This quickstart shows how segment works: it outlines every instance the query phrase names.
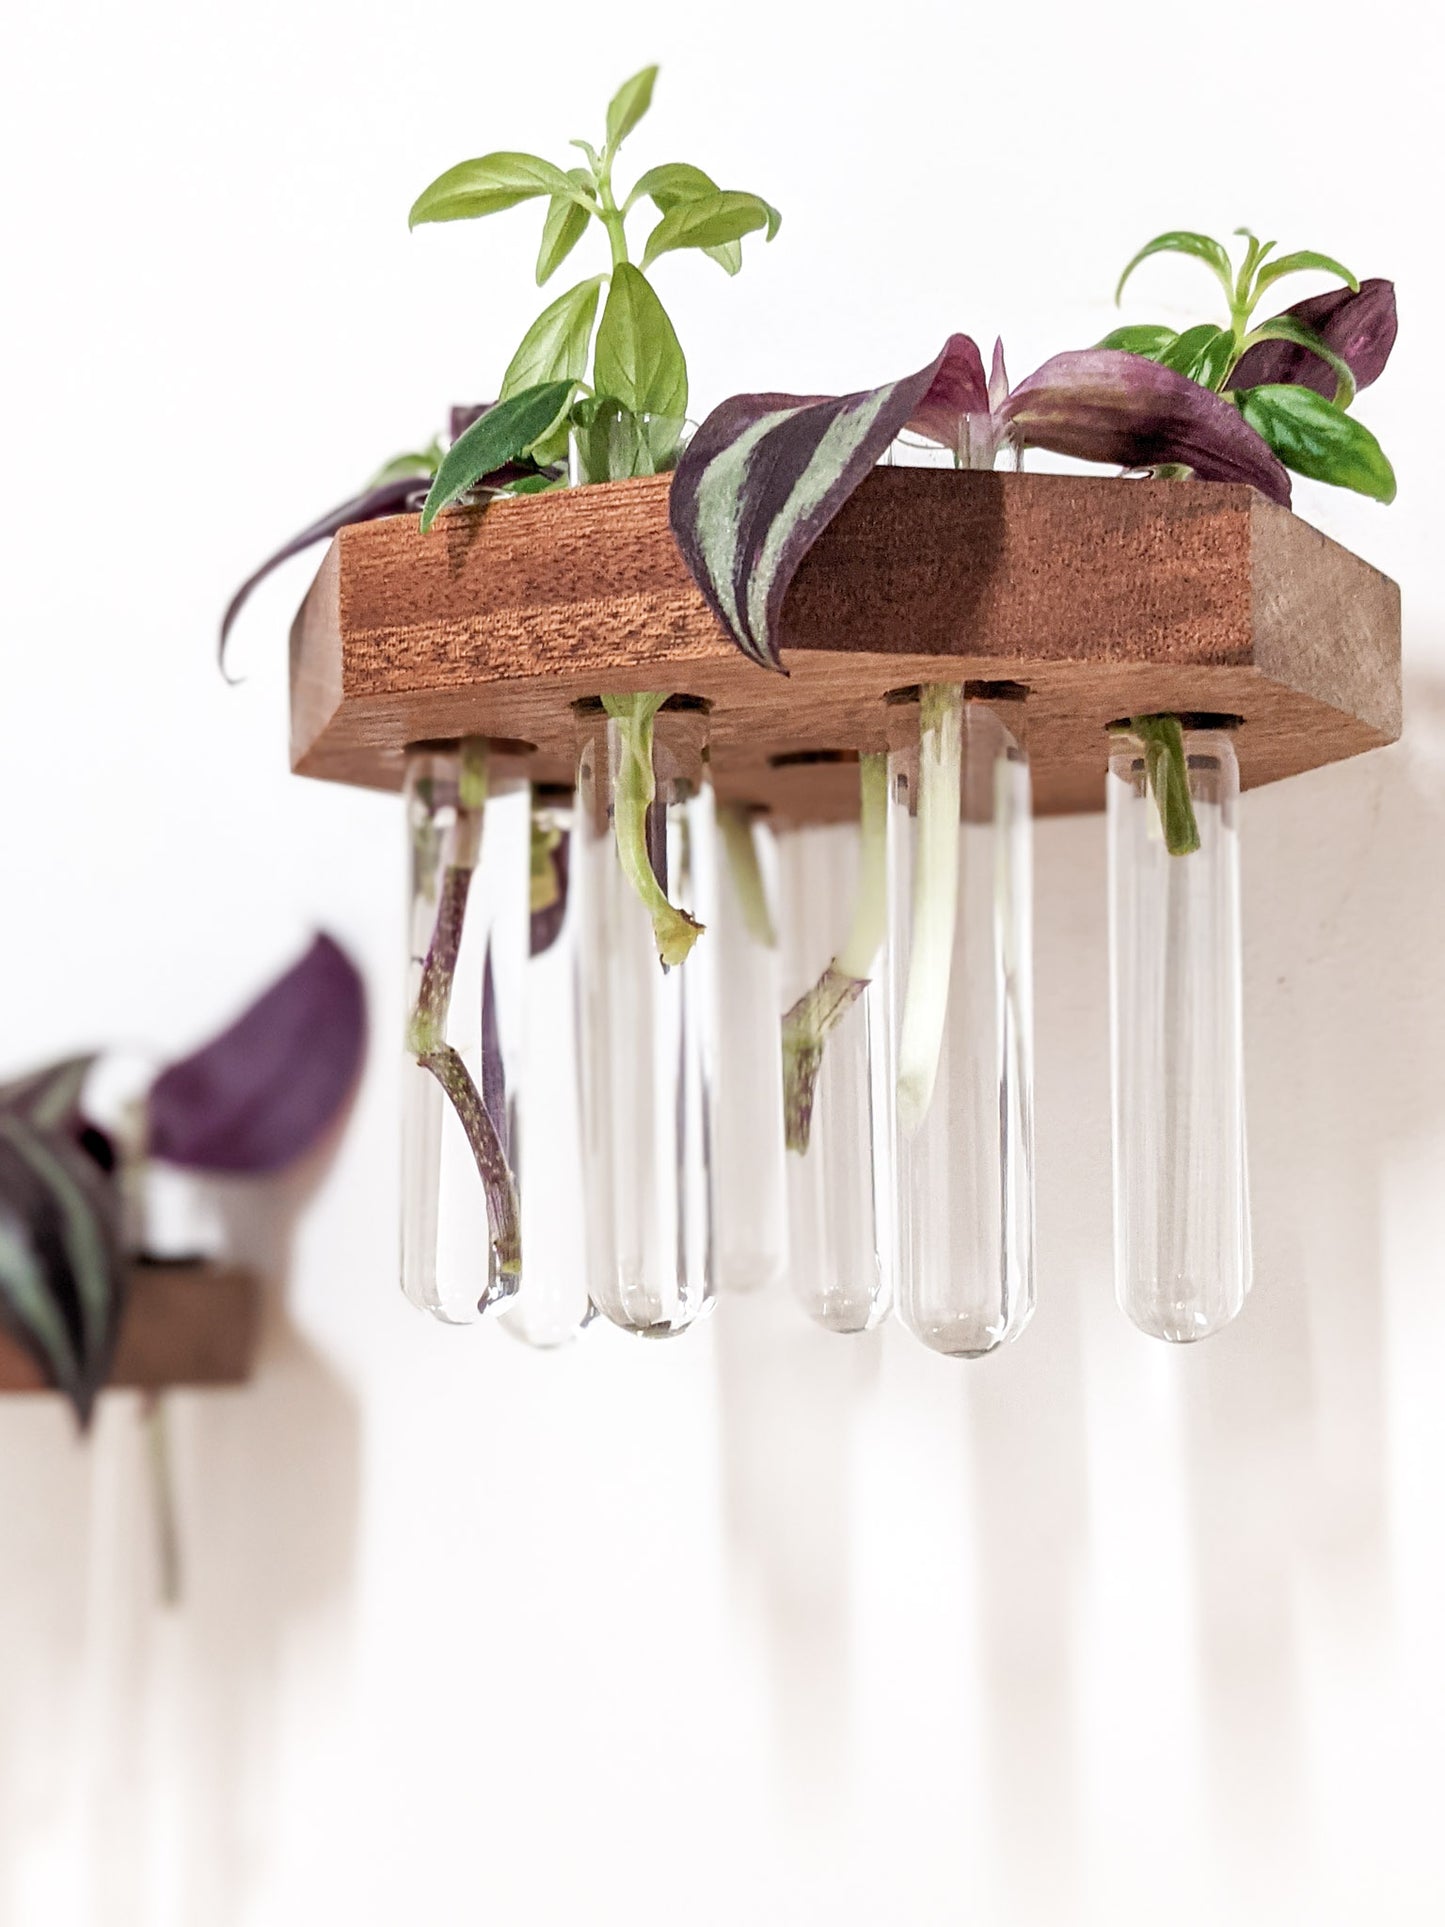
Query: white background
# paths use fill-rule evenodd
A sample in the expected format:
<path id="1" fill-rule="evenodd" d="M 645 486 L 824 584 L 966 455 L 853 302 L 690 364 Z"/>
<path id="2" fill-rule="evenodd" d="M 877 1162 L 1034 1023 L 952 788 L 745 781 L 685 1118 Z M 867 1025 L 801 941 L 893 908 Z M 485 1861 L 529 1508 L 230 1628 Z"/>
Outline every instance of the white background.
<path id="1" fill-rule="evenodd" d="M 48 1400 L 0 1411 L 0 1917 L 8 1927 L 283 1927 L 612 1922 L 1413 1923 L 1445 1918 L 1439 1815 L 1445 1791 L 1445 1181 L 1445 645 L 1440 578 L 1439 52 L 1415 7 L 886 6 L 492 5 L 76 3 L 11 11 L 0 88 L 5 213 L 0 1068 L 119 1038 L 175 1051 L 217 1024 L 320 922 L 363 960 L 379 1035 L 353 1128 L 293 1232 L 237 1199 L 238 1234 L 280 1277 L 261 1378 L 248 1392 L 175 1401 L 188 1601 L 159 1612 L 134 1406 L 113 1398 L 87 1446 Z M 450 401 L 487 396 L 531 313 L 538 210 L 407 236 L 408 202 L 446 164 L 488 148 L 596 139 L 611 87 L 650 58 L 664 69 L 634 165 L 685 157 L 783 207 L 783 234 L 731 284 L 696 256 L 657 270 L 691 358 L 695 414 L 739 388 L 856 388 L 922 365 L 953 327 L 1008 341 L 1013 375 L 1104 332 L 1121 261 L 1163 226 L 1255 227 L 1399 281 L 1400 350 L 1362 409 L 1397 463 L 1393 510 L 1301 486 L 1297 506 L 1404 584 L 1408 727 L 1402 747 L 1249 799 L 1246 815 L 1247 1016 L 1259 1284 L 1237 1328 L 1184 1356 L 1137 1338 L 1110 1304 L 1102 820 L 1049 823 L 1037 838 L 1040 1311 L 1010 1355 L 960 1370 L 906 1340 L 834 1341 L 778 1305 L 735 1300 L 686 1344 L 641 1349 L 606 1331 L 560 1358 L 429 1325 L 394 1289 L 394 1095 L 401 835 L 394 800 L 296 781 L 286 773 L 285 626 L 310 574 L 304 562 L 259 597 L 237 640 L 245 687 L 224 688 L 211 663 L 217 610 L 256 557 L 440 424 Z M 1134 319 L 1212 313 L 1214 285 L 1197 266 L 1151 264 L 1129 300 Z"/>

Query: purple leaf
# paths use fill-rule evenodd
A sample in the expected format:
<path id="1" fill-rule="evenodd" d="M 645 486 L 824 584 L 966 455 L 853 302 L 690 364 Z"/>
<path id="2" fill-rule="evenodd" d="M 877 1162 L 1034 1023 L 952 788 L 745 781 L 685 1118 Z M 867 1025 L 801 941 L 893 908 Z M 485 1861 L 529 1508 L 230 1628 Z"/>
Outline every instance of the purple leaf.
<path id="1" fill-rule="evenodd" d="M 278 1171 L 312 1150 L 339 1116 L 358 1076 L 365 1043 L 365 1002 L 362 982 L 352 962 L 334 941 L 322 934 L 298 963 L 267 990 L 236 1022 L 197 1052 L 163 1071 L 150 1089 L 149 1142 L 153 1157 L 179 1166 L 216 1173 L 255 1174 Z"/>
<path id="2" fill-rule="evenodd" d="M 833 399 L 761 393 L 736 397 L 714 409 L 690 444 L 674 476 L 670 496 L 670 523 L 684 560 L 725 630 L 751 660 L 780 671 L 779 622 L 785 593 L 805 555 L 902 428 L 912 420 L 934 421 L 973 393 L 974 369 L 987 398 L 978 349 L 966 336 L 954 335 L 937 358 L 919 373 L 875 389 Z"/>
<path id="3" fill-rule="evenodd" d="M 1025 442 L 1081 459 L 1132 468 L 1181 463 L 1202 479 L 1250 484 L 1286 507 L 1290 501 L 1290 482 L 1286 470 L 1261 437 L 1244 422 L 1232 404 L 1181 374 L 1120 350 L 1090 349 L 1056 355 L 1013 391 L 999 413 L 1016 426 Z"/>
<path id="4" fill-rule="evenodd" d="M 467 405 L 453 404 L 449 414 L 449 442 L 455 442 L 478 419 L 496 405 L 493 401 L 484 403 Z"/>
<path id="5" fill-rule="evenodd" d="M 955 449 L 959 444 L 966 417 L 990 414 L 989 387 L 979 349 L 968 336 L 956 335 L 951 337 L 936 377 L 906 427 L 927 439 Z"/>
<path id="6" fill-rule="evenodd" d="M 489 939 L 485 953 L 481 1018 L 481 1101 L 491 1120 L 504 1157 L 510 1156 L 507 1104 L 507 1081 L 498 1020 L 491 944 Z"/>
<path id="7" fill-rule="evenodd" d="M 1396 340 L 1397 320 L 1394 283 L 1375 277 L 1362 283 L 1357 293 L 1346 286 L 1300 301 L 1282 313 L 1312 329 L 1350 368 L 1358 390 L 1372 384 L 1383 371 Z M 1264 341 L 1246 350 L 1226 383 L 1229 390 L 1276 384 L 1307 386 L 1328 399 L 1334 399 L 1337 378 L 1327 362 L 1299 345 L 1283 341 Z"/>
<path id="8" fill-rule="evenodd" d="M 428 478 L 420 474 L 388 481 L 348 500 L 297 534 L 265 560 L 238 588 L 224 612 L 219 635 L 218 660 L 224 673 L 227 642 L 235 622 L 254 589 L 281 564 L 319 542 L 330 539 L 343 527 L 399 513 L 414 505 L 418 510 L 427 490 Z"/>

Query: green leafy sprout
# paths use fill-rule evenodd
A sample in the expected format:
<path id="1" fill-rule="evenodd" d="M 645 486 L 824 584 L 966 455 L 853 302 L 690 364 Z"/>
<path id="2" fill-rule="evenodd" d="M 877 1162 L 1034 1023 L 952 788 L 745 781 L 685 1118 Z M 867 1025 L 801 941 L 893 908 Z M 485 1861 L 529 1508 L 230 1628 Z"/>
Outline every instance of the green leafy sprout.
<path id="1" fill-rule="evenodd" d="M 652 285 L 650 271 L 665 254 L 699 249 L 731 276 L 740 271 L 743 237 L 760 230 L 771 241 L 781 222 L 777 210 L 755 193 L 721 189 L 701 167 L 679 161 L 646 170 L 625 195 L 613 178 L 619 149 L 650 107 L 657 68 L 649 65 L 622 85 L 608 107 L 602 150 L 577 140 L 586 165 L 564 168 L 530 153 L 498 152 L 461 162 L 430 183 L 410 209 L 410 226 L 482 218 L 533 199 L 547 202 L 535 274 L 538 287 L 545 285 L 595 224 L 607 241 L 608 267 L 575 284 L 546 307 L 524 334 L 503 375 L 498 403 L 460 436 L 441 465 L 423 511 L 422 527 L 486 473 L 525 455 L 544 468 L 565 456 L 570 427 L 589 424 L 599 407 L 611 402 L 634 418 L 650 416 L 678 422 L 687 414 L 688 382 L 686 362 L 675 328 Z M 655 217 L 635 261 L 628 232 L 629 220 L 646 207 Z"/>
<path id="2" fill-rule="evenodd" d="M 1256 321 L 1255 314 L 1265 294 L 1280 281 L 1306 272 L 1335 276 L 1354 295 L 1361 293 L 1358 278 L 1338 259 L 1310 249 L 1276 255 L 1274 241 L 1261 241 L 1246 227 L 1234 232 L 1246 244 L 1237 266 L 1223 242 L 1196 232 L 1176 229 L 1154 237 L 1129 260 L 1116 286 L 1117 303 L 1135 270 L 1154 254 L 1180 253 L 1198 260 L 1213 273 L 1223 292 L 1227 313 L 1223 323 L 1202 323 L 1179 332 L 1162 324 L 1132 324 L 1113 331 L 1099 345 L 1139 355 L 1172 369 L 1229 400 L 1287 467 L 1309 478 L 1349 488 L 1386 504 L 1395 498 L 1397 478 L 1374 433 L 1348 413 L 1356 397 L 1356 377 L 1348 361 L 1300 314 L 1287 311 Z M 1194 853 L 1200 844 L 1190 795 L 1181 725 L 1175 717 L 1134 717 L 1129 728 L 1144 746 L 1146 781 L 1158 808 L 1167 851 L 1178 856 Z M 1297 382 L 1230 386 L 1246 354 L 1267 343 L 1283 343 L 1316 355 L 1336 379 L 1333 399 Z"/>
<path id="3" fill-rule="evenodd" d="M 1116 290 L 1116 303 L 1137 267 L 1148 258 L 1165 252 L 1189 255 L 1211 269 L 1224 294 L 1228 315 L 1222 324 L 1202 323 L 1180 332 L 1159 324 L 1135 324 L 1112 331 L 1100 345 L 1133 353 L 1172 369 L 1228 399 L 1287 466 L 1312 479 L 1346 487 L 1386 503 L 1394 499 L 1397 484 L 1391 465 L 1372 432 L 1348 413 L 1355 397 L 1356 380 L 1348 362 L 1308 323 L 1289 311 L 1255 322 L 1255 313 L 1264 295 L 1282 279 L 1309 271 L 1335 275 L 1355 295 L 1361 287 L 1355 275 L 1334 257 L 1306 249 L 1276 256 L 1274 241 L 1260 242 L 1247 227 L 1235 231 L 1246 243 L 1237 267 L 1224 244 L 1206 235 L 1182 230 L 1160 234 L 1140 249 L 1124 269 Z M 1333 400 L 1295 382 L 1230 387 L 1237 366 L 1251 349 L 1273 341 L 1309 350 L 1332 370 L 1337 384 Z"/>
<path id="4" fill-rule="evenodd" d="M 550 303 L 528 328 L 506 368 L 497 401 L 461 434 L 440 461 L 422 511 L 421 530 L 484 477 L 522 460 L 537 470 L 514 481 L 507 492 L 533 493 L 565 484 L 553 471 L 575 432 L 585 480 L 602 481 L 665 472 L 676 462 L 688 400 L 687 364 L 675 328 L 652 284 L 649 271 L 666 254 L 699 249 L 731 276 L 741 270 L 743 237 L 761 230 L 771 242 L 782 220 L 776 208 L 754 193 L 724 189 L 692 163 L 673 162 L 647 169 L 624 195 L 613 176 L 619 149 L 650 107 L 658 69 L 649 65 L 626 81 L 608 105 L 603 147 L 575 140 L 586 164 L 564 168 L 530 153 L 504 151 L 461 162 L 430 183 L 411 208 L 409 226 L 481 218 L 532 200 L 546 200 L 535 279 L 543 287 L 595 224 L 607 241 L 608 267 L 578 282 Z M 605 698 L 609 716 L 623 729 L 626 758 L 613 814 L 619 860 L 651 917 L 663 966 L 684 961 L 702 927 L 670 903 L 652 871 L 646 843 L 646 813 L 652 797 L 651 744 L 654 718 L 667 692 Z M 655 216 L 634 262 L 628 231 L 629 219 L 646 208 Z"/>

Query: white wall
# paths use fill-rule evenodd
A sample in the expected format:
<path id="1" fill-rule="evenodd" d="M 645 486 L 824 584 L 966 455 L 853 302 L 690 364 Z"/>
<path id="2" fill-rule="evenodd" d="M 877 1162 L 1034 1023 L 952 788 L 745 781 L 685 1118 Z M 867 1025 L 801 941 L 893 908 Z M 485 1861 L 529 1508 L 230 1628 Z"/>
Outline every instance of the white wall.
<path id="1" fill-rule="evenodd" d="M 0 1066 L 121 1037 L 178 1048 L 216 1022 L 321 921 L 364 959 L 381 1033 L 351 1134 L 292 1237 L 239 1199 L 240 1240 L 282 1272 L 262 1376 L 248 1392 L 175 1401 L 188 1599 L 158 1611 L 135 1409 L 112 1398 L 89 1445 L 46 1400 L 0 1411 L 0 1918 L 7 1927 L 285 1927 L 606 1922 L 1405 1923 L 1442 1918 L 1445 1373 L 1445 638 L 1438 561 L 1440 410 L 1439 58 L 1414 7 L 941 6 L 519 6 L 83 0 L 10 18 L 0 100 L 5 216 Z M 560 1358 L 430 1326 L 402 1305 L 391 1275 L 400 832 L 394 803 L 286 775 L 284 632 L 306 565 L 261 595 L 238 640 L 245 687 L 226 690 L 210 661 L 216 611 L 253 558 L 495 380 L 530 312 L 535 213 L 407 237 L 412 193 L 462 154 L 594 133 L 610 86 L 651 57 L 664 71 L 637 163 L 684 156 L 784 207 L 783 236 L 730 287 L 690 258 L 666 274 L 702 407 L 740 387 L 856 387 L 922 364 L 952 327 L 1007 337 L 1014 373 L 1104 331 L 1112 275 L 1162 226 L 1256 227 L 1398 278 L 1404 327 L 1394 366 L 1364 407 L 1399 467 L 1393 511 L 1301 487 L 1298 507 L 1404 582 L 1409 720 L 1403 747 L 1250 799 L 1247 814 L 1248 1017 L 1259 1285 L 1236 1329 L 1184 1356 L 1136 1338 L 1111 1308 L 1109 1260 L 1101 821 L 1050 823 L 1038 838 L 1041 1309 L 1017 1350 L 977 1369 L 950 1369 L 896 1335 L 848 1344 L 802 1328 L 786 1306 L 734 1301 L 685 1345 L 638 1349 L 608 1331 Z M 1208 278 L 1159 265 L 1131 312 L 1195 312 Z"/>

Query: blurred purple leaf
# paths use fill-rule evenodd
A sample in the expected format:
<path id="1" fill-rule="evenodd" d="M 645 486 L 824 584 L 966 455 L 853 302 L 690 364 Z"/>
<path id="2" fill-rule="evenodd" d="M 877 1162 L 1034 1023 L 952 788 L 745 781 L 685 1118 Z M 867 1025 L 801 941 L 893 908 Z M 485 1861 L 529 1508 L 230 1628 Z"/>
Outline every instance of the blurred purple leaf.
<path id="1" fill-rule="evenodd" d="M 455 442 L 478 419 L 496 404 L 493 401 L 480 404 L 452 404 L 449 415 L 449 442 Z"/>
<path id="2" fill-rule="evenodd" d="M 340 1115 L 357 1078 L 364 1053 L 366 1021 L 363 984 L 352 962 L 333 940 L 321 934 L 301 960 L 265 992 L 236 1022 L 197 1052 L 164 1070 L 151 1087 L 149 1099 L 149 1149 L 154 1158 L 190 1169 L 229 1174 L 261 1174 L 281 1170 L 313 1149 Z"/>
<path id="3" fill-rule="evenodd" d="M 1131 468 L 1183 464 L 1201 479 L 1249 484 L 1285 507 L 1291 498 L 1289 475 L 1263 439 L 1244 422 L 1233 405 L 1182 374 L 1121 350 L 1095 348 L 1056 355 L 1015 389 L 999 411 L 1027 443 L 1086 460 Z"/>
<path id="4" fill-rule="evenodd" d="M 1357 293 L 1345 286 L 1302 300 L 1282 312 L 1317 332 L 1329 348 L 1349 365 L 1357 390 L 1372 384 L 1383 371 L 1397 337 L 1397 316 L 1394 283 L 1377 277 L 1362 282 Z M 1248 348 L 1235 367 L 1226 386 L 1230 390 L 1285 383 L 1309 388 L 1331 400 L 1336 394 L 1336 375 L 1325 360 L 1295 343 L 1268 340 Z"/>

